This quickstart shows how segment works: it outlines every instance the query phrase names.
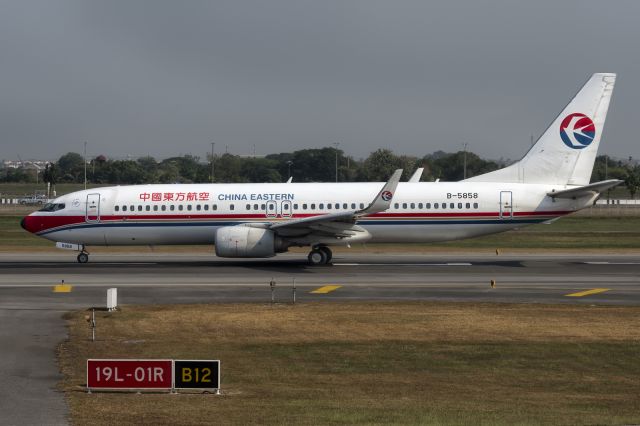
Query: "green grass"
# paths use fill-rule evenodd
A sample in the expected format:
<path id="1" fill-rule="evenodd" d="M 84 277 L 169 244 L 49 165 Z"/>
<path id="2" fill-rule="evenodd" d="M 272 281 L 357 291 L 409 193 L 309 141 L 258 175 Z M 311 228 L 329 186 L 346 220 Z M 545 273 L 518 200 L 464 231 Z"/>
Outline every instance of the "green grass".
<path id="1" fill-rule="evenodd" d="M 0 198 L 18 198 L 27 195 L 32 195 L 36 192 L 46 194 L 46 184 L 41 183 L 37 184 L 33 183 L 0 183 Z M 56 189 L 57 197 L 71 192 L 82 190 L 84 189 L 84 184 L 67 183 L 56 184 Z M 105 186 L 113 186 L 111 185 L 88 184 L 87 187 L 90 188 Z"/>
<path id="2" fill-rule="evenodd" d="M 216 418 L 226 424 L 510 424 L 637 424 L 640 420 L 640 363 L 636 362 L 640 347 L 640 307 L 610 307 L 444 303 L 358 303 L 305 303 L 293 306 L 253 304 L 128 307 L 116 314 L 98 313 L 99 341 L 88 343 L 83 311 L 70 316 L 70 340 L 61 346 L 59 356 L 74 424 L 130 424 L 154 422 L 161 424 L 205 424 Z M 90 357 L 221 359 L 223 396 L 82 394 L 85 360 Z"/>

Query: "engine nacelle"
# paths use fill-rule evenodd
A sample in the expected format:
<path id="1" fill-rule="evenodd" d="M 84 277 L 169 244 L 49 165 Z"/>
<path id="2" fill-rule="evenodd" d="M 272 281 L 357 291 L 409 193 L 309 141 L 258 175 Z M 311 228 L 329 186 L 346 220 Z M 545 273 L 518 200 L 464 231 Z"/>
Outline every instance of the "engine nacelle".
<path id="1" fill-rule="evenodd" d="M 215 251 L 217 256 L 222 257 L 273 257 L 278 252 L 286 250 L 280 238 L 276 236 L 274 232 L 268 229 L 245 226 L 231 226 L 218 228 L 215 235 Z"/>

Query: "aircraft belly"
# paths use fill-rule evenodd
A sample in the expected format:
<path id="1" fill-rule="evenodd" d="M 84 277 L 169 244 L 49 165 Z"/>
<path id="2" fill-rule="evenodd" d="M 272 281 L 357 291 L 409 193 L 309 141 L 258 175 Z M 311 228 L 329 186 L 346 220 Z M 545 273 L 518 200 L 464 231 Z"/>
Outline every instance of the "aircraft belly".
<path id="1" fill-rule="evenodd" d="M 438 242 L 462 239 L 503 232 L 519 226 L 513 223 L 506 222 L 497 224 L 464 224 L 449 226 L 434 224 L 428 224 L 406 225 L 399 226 L 395 225 L 386 225 L 364 226 L 372 235 L 370 242 L 376 243 L 429 242 Z"/>
<path id="2" fill-rule="evenodd" d="M 213 244 L 216 226 L 145 226 L 139 227 L 132 226 L 128 227 L 110 229 L 107 235 L 107 245 L 166 245 L 189 244 Z"/>
<path id="3" fill-rule="evenodd" d="M 216 226 L 139 226 L 113 227 L 93 226 L 84 228 L 58 231 L 44 235 L 50 240 L 55 241 L 97 246 L 114 245 L 170 245 L 183 244 L 187 245 L 208 244 L 213 244 Z"/>

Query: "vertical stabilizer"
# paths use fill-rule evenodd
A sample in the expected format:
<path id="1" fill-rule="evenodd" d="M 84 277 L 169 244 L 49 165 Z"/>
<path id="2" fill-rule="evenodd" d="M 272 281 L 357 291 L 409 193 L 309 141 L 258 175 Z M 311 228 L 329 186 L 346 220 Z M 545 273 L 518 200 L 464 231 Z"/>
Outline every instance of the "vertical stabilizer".
<path id="1" fill-rule="evenodd" d="M 571 185 L 585 185 L 589 183 L 616 78 L 614 73 L 598 73 L 592 75 L 579 92 L 556 118 L 544 133 L 520 161 L 502 169 L 468 179 L 465 181 L 531 183 Z"/>

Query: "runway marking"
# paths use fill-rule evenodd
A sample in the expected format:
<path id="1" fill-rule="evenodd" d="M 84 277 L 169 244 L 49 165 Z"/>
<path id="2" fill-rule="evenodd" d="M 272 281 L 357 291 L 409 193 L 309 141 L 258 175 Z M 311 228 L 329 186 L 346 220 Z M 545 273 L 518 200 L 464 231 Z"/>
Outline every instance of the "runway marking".
<path id="1" fill-rule="evenodd" d="M 464 262 L 453 262 L 449 263 L 334 263 L 333 266 L 472 266 L 472 263 Z"/>
<path id="2" fill-rule="evenodd" d="M 56 293 L 70 293 L 72 290 L 72 286 L 67 284 L 58 284 L 60 285 L 55 285 L 53 288 L 53 292 Z"/>
<path id="3" fill-rule="evenodd" d="M 611 289 L 603 288 L 595 288 L 597 289 L 593 289 L 565 295 L 567 297 L 581 297 L 596 294 L 605 292 L 610 290 Z"/>
<path id="4" fill-rule="evenodd" d="M 618 262 L 598 261 L 587 261 L 589 262 L 584 262 L 585 264 L 596 265 L 640 265 L 640 262 Z"/>
<path id="5" fill-rule="evenodd" d="M 338 290 L 336 289 L 343 287 L 340 285 L 328 285 L 321 287 L 314 290 L 309 293 L 316 294 L 326 294 L 333 291 Z"/>

